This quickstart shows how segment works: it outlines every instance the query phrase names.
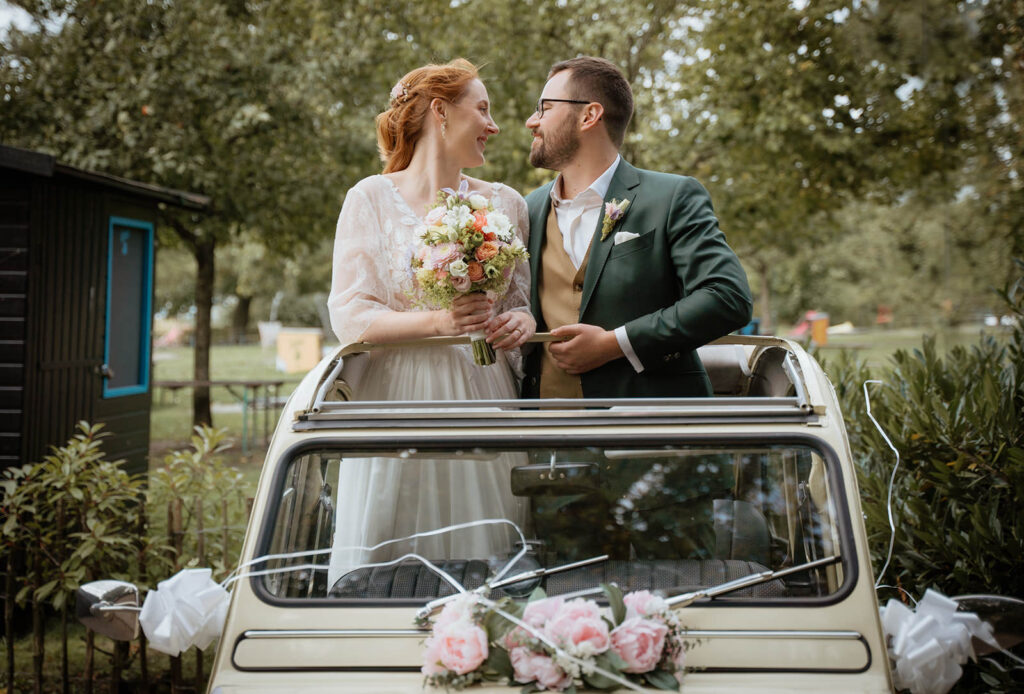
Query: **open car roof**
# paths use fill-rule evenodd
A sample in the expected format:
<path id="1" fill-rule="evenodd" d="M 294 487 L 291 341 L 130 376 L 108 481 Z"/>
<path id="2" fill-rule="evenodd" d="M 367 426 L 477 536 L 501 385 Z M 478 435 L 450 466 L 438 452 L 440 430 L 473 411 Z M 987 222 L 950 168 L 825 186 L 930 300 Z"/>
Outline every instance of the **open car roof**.
<path id="1" fill-rule="evenodd" d="M 588 399 L 583 410 L 579 400 L 544 399 L 542 409 L 538 409 L 539 400 L 514 399 L 504 400 L 378 402 L 358 400 L 349 383 L 353 374 L 362 368 L 373 351 L 392 349 L 416 349 L 429 346 L 468 343 L 469 337 L 432 338 L 388 344 L 355 343 L 339 348 L 309 373 L 292 397 L 292 431 L 349 428 L 377 424 L 400 427 L 452 426 L 455 422 L 472 427 L 475 421 L 487 426 L 538 426 L 585 422 L 607 424 L 626 420 L 726 422 L 813 422 L 825 414 L 833 399 L 826 393 L 827 383 L 820 368 L 798 343 L 775 337 L 727 336 L 697 350 L 711 381 L 714 393 L 710 398 Z M 556 339 L 543 332 L 530 340 L 537 343 Z"/>

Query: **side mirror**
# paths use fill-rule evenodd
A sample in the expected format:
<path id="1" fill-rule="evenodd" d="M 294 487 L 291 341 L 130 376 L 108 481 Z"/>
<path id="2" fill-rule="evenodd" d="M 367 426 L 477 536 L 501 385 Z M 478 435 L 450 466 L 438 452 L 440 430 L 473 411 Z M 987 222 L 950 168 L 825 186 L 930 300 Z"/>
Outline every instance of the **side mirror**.
<path id="1" fill-rule="evenodd" d="M 120 580 L 100 580 L 81 585 L 76 592 L 75 616 L 82 624 L 96 632 L 118 641 L 129 641 L 138 637 L 139 627 L 139 589 L 134 585 Z"/>
<path id="2" fill-rule="evenodd" d="M 958 610 L 974 612 L 982 620 L 990 624 L 993 630 L 995 639 L 1001 648 L 1009 650 L 1024 641 L 1024 600 L 997 595 L 982 594 L 958 596 L 953 598 L 958 604 Z M 995 647 L 974 637 L 971 643 L 976 655 L 985 655 L 998 651 Z"/>

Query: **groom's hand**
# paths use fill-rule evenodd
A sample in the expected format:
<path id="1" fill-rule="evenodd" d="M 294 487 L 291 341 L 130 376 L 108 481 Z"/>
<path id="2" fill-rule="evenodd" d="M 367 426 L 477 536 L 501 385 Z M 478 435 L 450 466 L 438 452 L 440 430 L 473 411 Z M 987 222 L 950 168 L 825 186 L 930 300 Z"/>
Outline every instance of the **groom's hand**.
<path id="1" fill-rule="evenodd" d="M 610 361 L 624 356 L 613 331 L 608 331 L 597 326 L 585 324 L 572 324 L 555 328 L 549 332 L 554 336 L 571 338 L 566 341 L 550 343 L 550 352 L 557 366 L 572 375 L 578 375 L 597 368 Z"/>

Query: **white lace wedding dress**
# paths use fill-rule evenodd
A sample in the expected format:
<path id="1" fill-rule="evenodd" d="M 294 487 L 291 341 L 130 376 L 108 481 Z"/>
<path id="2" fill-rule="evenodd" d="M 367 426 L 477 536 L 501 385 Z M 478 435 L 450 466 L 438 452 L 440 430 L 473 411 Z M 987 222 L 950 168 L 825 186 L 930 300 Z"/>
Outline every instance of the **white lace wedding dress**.
<path id="1" fill-rule="evenodd" d="M 335 529 L 327 586 L 358 564 L 388 560 L 413 551 L 429 559 L 502 557 L 512 551 L 517 535 L 505 526 L 484 526 L 392 545 L 372 552 L 360 549 L 389 540 L 456 524 L 501 516 L 524 526 L 529 505 L 510 493 L 510 469 L 526 461 L 507 453 L 486 459 L 422 459 L 414 455 L 343 459 L 340 466 Z M 334 253 L 332 287 L 328 303 L 332 326 L 342 344 L 356 343 L 375 318 L 385 312 L 415 310 L 409 297 L 412 286 L 410 263 L 422 223 L 387 176 L 375 175 L 361 181 L 348 192 L 338 222 Z M 497 350 L 497 362 L 487 367 L 476 365 L 468 345 L 379 351 L 368 354 L 368 362 L 353 389 L 356 400 L 461 400 L 517 398 L 521 367 L 520 353 Z M 516 225 L 516 231 L 525 245 L 529 226 L 525 201 L 515 190 L 495 182 L 481 192 Z M 521 263 L 514 273 L 509 292 L 495 305 L 495 314 L 508 310 L 529 310 L 529 264 Z"/>

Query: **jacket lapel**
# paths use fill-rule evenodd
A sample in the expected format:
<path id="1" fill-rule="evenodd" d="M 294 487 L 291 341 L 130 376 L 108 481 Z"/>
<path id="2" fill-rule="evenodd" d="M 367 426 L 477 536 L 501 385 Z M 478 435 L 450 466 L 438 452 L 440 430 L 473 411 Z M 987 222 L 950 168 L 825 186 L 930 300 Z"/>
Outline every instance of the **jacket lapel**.
<path id="1" fill-rule="evenodd" d="M 539 268 L 548 217 L 552 203 L 550 194 L 554 181 L 542 187 L 537 195 L 542 195 L 542 202 L 530 210 L 529 218 L 530 226 L 528 243 L 527 247 L 530 255 L 531 271 L 530 289 L 531 305 L 531 312 L 539 319 L 540 315 L 540 309 L 538 293 L 538 280 L 540 273 Z"/>
<path id="2" fill-rule="evenodd" d="M 633 207 L 633 202 L 638 192 L 639 178 L 638 171 L 623 159 L 616 170 L 604 199 L 605 202 L 625 199 L 630 201 L 630 205 L 622 219 L 617 222 L 611 234 L 602 242 L 601 231 L 605 216 L 604 205 L 601 210 L 591 243 L 588 264 L 584 279 L 580 310 L 581 320 L 612 248 L 614 244 L 612 235 L 628 220 Z"/>

